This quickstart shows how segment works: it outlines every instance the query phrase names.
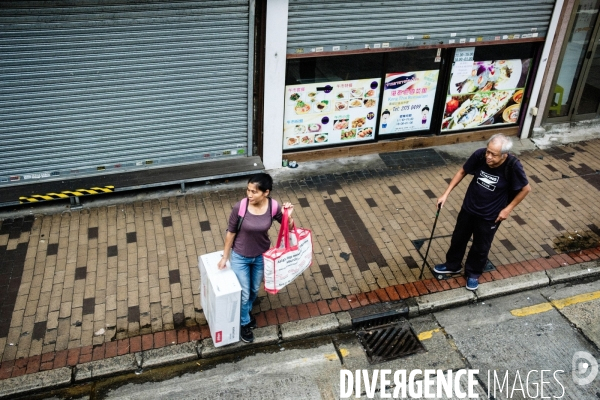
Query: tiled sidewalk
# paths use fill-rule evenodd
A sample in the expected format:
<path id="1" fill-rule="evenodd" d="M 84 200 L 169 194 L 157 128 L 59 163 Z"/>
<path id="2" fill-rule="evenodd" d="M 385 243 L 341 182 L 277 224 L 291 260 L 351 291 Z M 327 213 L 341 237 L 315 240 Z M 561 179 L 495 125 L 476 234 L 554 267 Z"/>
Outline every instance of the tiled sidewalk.
<path id="1" fill-rule="evenodd" d="M 0 221 L 0 379 L 32 373 L 205 338 L 209 335 L 199 301 L 198 255 L 222 249 L 227 218 L 233 204 L 245 194 L 240 188 L 54 214 Z M 316 176 L 277 183 L 272 195 L 279 200 L 294 202 L 296 224 L 312 229 L 314 237 L 314 265 L 278 295 L 262 294 L 255 310 L 259 326 L 272 325 L 386 301 L 402 299 L 464 286 L 464 278 L 437 281 L 427 269 L 424 280 L 418 281 L 424 251 L 435 216 L 435 201 L 461 164 L 455 162 L 421 169 L 417 162 L 397 162 L 392 168 Z M 600 258 L 600 247 L 573 253 L 557 248 L 554 240 L 577 233 L 596 240 L 600 237 L 600 139 L 587 142 L 524 153 L 520 157 L 534 190 L 500 227 L 489 258 L 497 270 L 485 273 L 482 281 L 490 281 Z M 427 261 L 431 264 L 442 262 L 467 183 L 463 182 L 453 193 L 441 213 Z"/>

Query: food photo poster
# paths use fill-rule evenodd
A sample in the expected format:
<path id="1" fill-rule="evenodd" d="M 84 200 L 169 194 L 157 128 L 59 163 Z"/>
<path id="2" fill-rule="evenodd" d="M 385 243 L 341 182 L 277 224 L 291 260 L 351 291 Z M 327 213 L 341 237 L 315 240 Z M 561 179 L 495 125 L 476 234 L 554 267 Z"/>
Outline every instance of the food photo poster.
<path id="1" fill-rule="evenodd" d="M 381 82 L 380 78 L 325 82 L 286 86 L 285 112 L 283 150 L 322 146 L 374 139 Z"/>
<path id="2" fill-rule="evenodd" d="M 517 123 L 520 111 L 523 94 L 530 68 L 531 59 L 508 59 L 504 60 L 476 61 L 455 61 L 452 70 L 442 123 L 442 131 L 471 129 L 496 124 L 512 124 Z"/>
<path id="3" fill-rule="evenodd" d="M 439 74 L 438 70 L 421 71 L 386 74 L 381 112 L 379 134 L 391 134 L 412 131 L 416 131 L 429 129 Z"/>

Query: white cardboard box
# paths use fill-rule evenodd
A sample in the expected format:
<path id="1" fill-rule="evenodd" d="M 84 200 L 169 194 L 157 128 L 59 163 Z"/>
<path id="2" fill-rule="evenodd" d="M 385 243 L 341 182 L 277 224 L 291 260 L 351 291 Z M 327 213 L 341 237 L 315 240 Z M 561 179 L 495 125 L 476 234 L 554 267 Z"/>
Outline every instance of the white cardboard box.
<path id="1" fill-rule="evenodd" d="M 226 269 L 219 270 L 217 265 L 224 252 L 220 251 L 199 256 L 199 264 L 201 279 L 201 304 L 208 322 L 214 346 L 219 347 L 239 341 L 240 324 L 241 286 L 228 261 Z"/>

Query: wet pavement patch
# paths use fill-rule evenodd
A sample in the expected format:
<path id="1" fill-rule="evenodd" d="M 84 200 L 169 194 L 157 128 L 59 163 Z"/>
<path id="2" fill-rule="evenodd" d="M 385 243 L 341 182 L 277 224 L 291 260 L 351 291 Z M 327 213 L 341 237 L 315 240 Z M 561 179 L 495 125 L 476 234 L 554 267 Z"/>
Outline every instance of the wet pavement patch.
<path id="1" fill-rule="evenodd" d="M 598 239 L 598 235 L 591 231 L 583 231 L 581 232 L 575 231 L 573 232 L 568 232 L 554 239 L 553 241 L 557 249 L 566 253 L 587 249 L 594 248 L 600 245 L 600 241 Z"/>
<path id="2" fill-rule="evenodd" d="M 428 167 L 447 165 L 445 161 L 434 149 L 421 149 L 419 150 L 414 150 L 385 153 L 380 153 L 379 156 L 388 168 L 405 169 L 418 169 Z"/>
<path id="3" fill-rule="evenodd" d="M 598 190 L 600 191 L 600 174 L 596 173 L 597 174 L 589 175 L 586 176 L 582 178 L 587 181 L 587 182 Z"/>
<path id="4" fill-rule="evenodd" d="M 595 170 L 583 163 L 581 163 L 579 168 L 577 168 L 571 165 L 569 167 L 570 169 L 580 176 L 594 174 Z"/>
<path id="5" fill-rule="evenodd" d="M 557 159 L 569 161 L 571 160 L 575 153 L 573 152 L 568 152 L 563 149 L 560 147 L 554 147 L 549 149 L 545 150 L 545 153 Z"/>

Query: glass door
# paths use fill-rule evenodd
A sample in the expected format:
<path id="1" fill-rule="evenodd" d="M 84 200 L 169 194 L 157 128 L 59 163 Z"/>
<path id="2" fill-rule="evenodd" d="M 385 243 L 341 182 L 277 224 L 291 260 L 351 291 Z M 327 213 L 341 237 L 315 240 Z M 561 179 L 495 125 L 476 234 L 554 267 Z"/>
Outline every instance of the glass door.
<path id="1" fill-rule="evenodd" d="M 598 60 L 593 56 L 597 39 L 597 26 L 599 21 L 600 0 L 579 0 L 575 5 L 567 43 L 563 50 L 560 71 L 553 85 L 554 91 L 549 100 L 547 115 L 553 121 L 568 121 L 577 115 L 586 113 L 593 107 L 592 103 L 597 102 L 599 98 L 594 98 L 594 87 L 600 89 L 598 73 L 587 74 L 594 60 L 598 66 Z M 583 91 L 586 87 L 586 78 L 590 80 L 589 89 L 584 96 L 593 96 L 589 99 L 581 103 L 579 99 L 583 96 Z M 581 107 L 575 107 L 578 103 Z"/>
<path id="2" fill-rule="evenodd" d="M 581 95 L 576 110 L 576 119 L 583 119 L 594 118 L 598 114 L 600 114 L 600 34 L 596 34 L 597 38 L 593 47 L 588 53 L 586 58 L 587 58 L 589 66 L 586 73 L 588 75 L 584 78 L 584 82 L 581 89 Z"/>

